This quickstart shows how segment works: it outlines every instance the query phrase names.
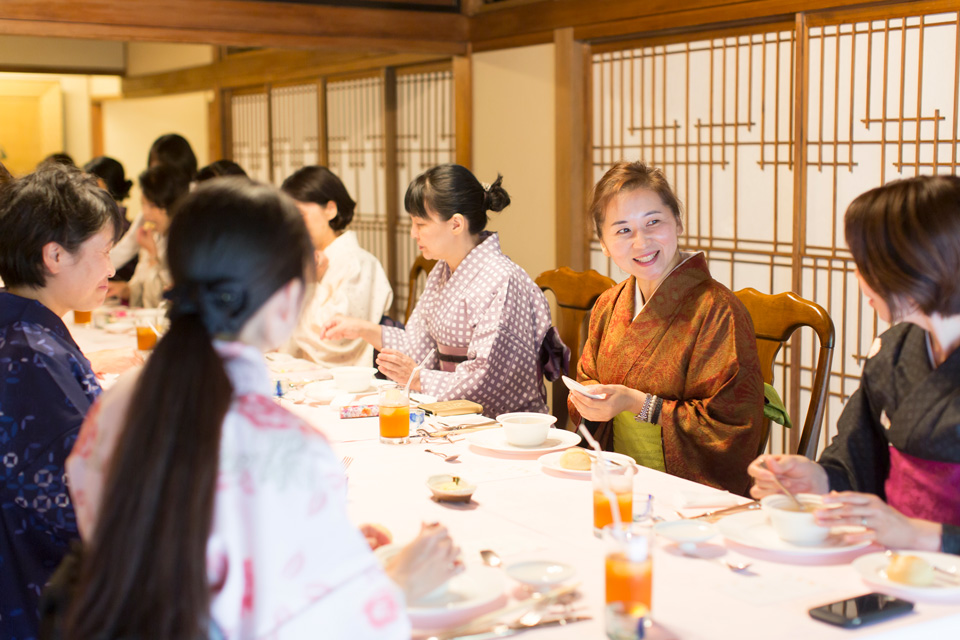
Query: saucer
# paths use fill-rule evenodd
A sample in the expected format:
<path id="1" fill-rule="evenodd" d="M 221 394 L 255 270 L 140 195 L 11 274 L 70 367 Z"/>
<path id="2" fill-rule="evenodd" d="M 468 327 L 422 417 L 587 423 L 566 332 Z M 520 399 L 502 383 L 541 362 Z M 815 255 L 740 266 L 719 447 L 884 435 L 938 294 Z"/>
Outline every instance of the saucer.
<path id="1" fill-rule="evenodd" d="M 727 516 L 718 522 L 717 527 L 722 535 L 732 542 L 757 549 L 782 553 L 786 555 L 813 557 L 840 554 L 863 548 L 872 544 L 868 541 L 850 544 L 843 542 L 842 529 L 834 529 L 824 542 L 816 545 L 802 546 L 782 540 L 770 524 L 766 514 L 758 511 L 749 511 Z"/>
<path id="2" fill-rule="evenodd" d="M 505 567 L 506 574 L 517 581 L 536 589 L 551 587 L 573 578 L 576 574 L 575 568 L 563 563 L 539 560 L 531 560 L 512 564 Z"/>
<path id="3" fill-rule="evenodd" d="M 469 434 L 466 439 L 468 443 L 479 449 L 503 454 L 519 456 L 526 456 L 530 454 L 540 454 L 567 449 L 581 442 L 581 436 L 575 433 L 555 428 L 550 428 L 546 441 L 539 445 L 525 447 L 513 445 L 507 442 L 503 428 L 496 428 Z"/>

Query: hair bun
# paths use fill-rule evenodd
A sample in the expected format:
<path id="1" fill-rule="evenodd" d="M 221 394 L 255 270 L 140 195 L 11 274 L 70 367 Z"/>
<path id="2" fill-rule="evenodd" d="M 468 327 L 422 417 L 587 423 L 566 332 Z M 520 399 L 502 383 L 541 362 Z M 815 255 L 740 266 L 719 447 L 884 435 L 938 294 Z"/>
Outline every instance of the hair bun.
<path id="1" fill-rule="evenodd" d="M 485 188 L 484 205 L 484 209 L 499 212 L 506 208 L 511 202 L 510 196 L 502 186 L 502 175 L 498 174 L 496 179 L 489 187 Z"/>

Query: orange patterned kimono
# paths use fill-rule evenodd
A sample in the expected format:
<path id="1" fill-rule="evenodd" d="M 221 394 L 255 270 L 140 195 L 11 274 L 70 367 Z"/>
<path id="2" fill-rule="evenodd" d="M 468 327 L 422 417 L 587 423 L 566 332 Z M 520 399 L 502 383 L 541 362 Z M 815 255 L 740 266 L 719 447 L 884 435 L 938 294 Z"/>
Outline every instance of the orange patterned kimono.
<path id="1" fill-rule="evenodd" d="M 699 252 L 680 264 L 663 282 L 634 320 L 636 281 L 632 276 L 601 295 L 593 311 L 588 336 L 578 368 L 578 380 L 586 384 L 621 384 L 664 399 L 657 421 L 662 431 L 663 460 L 668 473 L 744 495 L 749 487 L 747 466 L 757 453 L 764 430 L 763 407 L 763 384 L 752 321 L 745 308 L 731 291 L 711 278 L 704 255 Z M 598 432 L 605 429 L 612 448 L 613 421 L 599 425 Z M 570 402 L 571 415 L 578 421 L 580 416 Z"/>

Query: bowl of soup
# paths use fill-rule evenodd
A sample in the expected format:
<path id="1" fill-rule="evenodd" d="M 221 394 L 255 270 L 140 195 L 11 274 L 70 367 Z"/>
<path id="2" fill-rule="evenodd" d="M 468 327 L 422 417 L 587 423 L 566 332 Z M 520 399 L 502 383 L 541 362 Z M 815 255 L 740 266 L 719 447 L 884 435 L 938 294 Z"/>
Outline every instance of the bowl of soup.
<path id="1" fill-rule="evenodd" d="M 789 496 L 779 494 L 766 496 L 761 501 L 761 509 L 767 515 L 774 530 L 782 540 L 799 546 L 813 546 L 823 543 L 830 534 L 830 529 L 817 524 L 814 515 L 815 511 L 824 508 L 822 497 L 818 495 L 801 493 L 796 495 L 801 504 L 799 507 Z"/>
<path id="2" fill-rule="evenodd" d="M 497 420 L 503 428 L 506 441 L 513 446 L 524 447 L 531 447 L 543 444 L 546 440 L 551 426 L 556 422 L 557 418 L 548 414 L 532 412 L 516 412 L 497 416 Z"/>

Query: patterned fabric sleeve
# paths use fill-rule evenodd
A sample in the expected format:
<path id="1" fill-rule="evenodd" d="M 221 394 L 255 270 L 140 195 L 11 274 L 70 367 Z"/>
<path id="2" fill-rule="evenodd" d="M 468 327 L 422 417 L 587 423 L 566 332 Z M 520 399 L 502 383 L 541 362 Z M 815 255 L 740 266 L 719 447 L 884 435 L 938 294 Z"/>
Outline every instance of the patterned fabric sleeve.
<path id="1" fill-rule="evenodd" d="M 384 349 L 393 349 L 404 353 L 419 363 L 431 349 L 436 349 L 436 342 L 427 329 L 423 310 L 429 307 L 431 298 L 436 297 L 442 269 L 435 267 L 428 277 L 423 291 L 404 329 L 396 327 L 382 327 L 382 341 Z M 435 352 L 424 365 L 424 369 L 431 369 L 438 366 L 439 360 Z"/>
<path id="2" fill-rule="evenodd" d="M 819 463 L 827 473 L 830 489 L 838 491 L 856 491 L 874 494 L 885 499 L 884 483 L 889 473 L 889 455 L 886 449 L 886 441 L 878 430 L 882 428 L 878 422 L 867 391 L 869 382 L 869 367 L 865 367 L 860 386 L 848 400 L 838 420 L 838 434 L 820 456 Z"/>

